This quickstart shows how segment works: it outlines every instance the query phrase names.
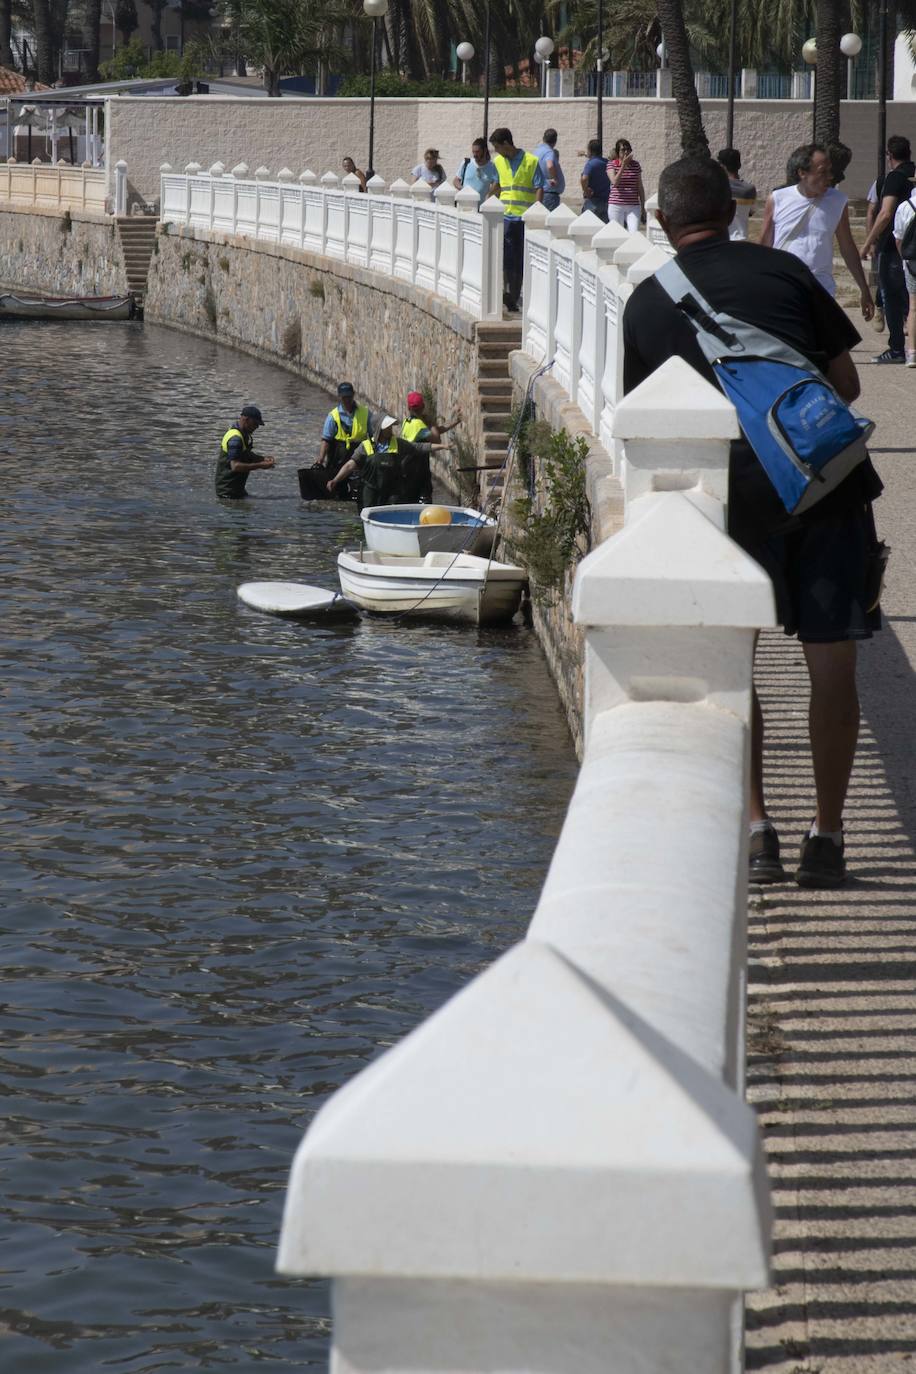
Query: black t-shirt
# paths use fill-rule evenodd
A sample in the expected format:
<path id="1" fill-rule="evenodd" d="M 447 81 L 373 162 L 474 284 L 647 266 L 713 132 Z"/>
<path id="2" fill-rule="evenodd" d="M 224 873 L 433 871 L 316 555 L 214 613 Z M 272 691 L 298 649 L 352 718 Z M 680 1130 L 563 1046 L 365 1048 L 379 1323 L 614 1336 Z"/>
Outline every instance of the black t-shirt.
<path id="1" fill-rule="evenodd" d="M 912 178 L 916 173 L 913 162 L 908 161 L 901 164 L 886 174 L 877 187 L 879 210 L 884 198 L 893 195 L 895 199 L 894 214 L 901 203 L 909 199 L 913 188 Z M 877 251 L 890 250 L 897 253 L 893 232 L 893 214 L 890 224 L 879 237 L 875 245 Z"/>
<path id="2" fill-rule="evenodd" d="M 715 237 L 688 246 L 676 256 L 679 266 L 713 307 L 783 339 L 823 372 L 831 360 L 853 347 L 861 338 L 849 319 L 803 263 L 792 254 L 748 242 Z M 716 386 L 715 374 L 699 348 L 693 327 L 660 286 L 651 277 L 638 285 L 627 303 L 623 319 L 624 357 L 624 392 L 630 392 L 670 357 L 680 356 Z M 745 440 L 733 443 L 730 475 L 729 526 L 734 533 L 749 523 L 762 533 L 785 524 L 786 513 L 770 481 Z"/>

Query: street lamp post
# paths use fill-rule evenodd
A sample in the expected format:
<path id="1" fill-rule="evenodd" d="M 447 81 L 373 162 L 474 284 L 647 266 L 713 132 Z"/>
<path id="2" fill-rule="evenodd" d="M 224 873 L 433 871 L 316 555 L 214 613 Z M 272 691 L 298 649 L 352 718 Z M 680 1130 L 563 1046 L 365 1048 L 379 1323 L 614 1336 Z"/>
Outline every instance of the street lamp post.
<path id="1" fill-rule="evenodd" d="M 483 137 L 486 145 L 488 137 L 488 118 L 490 87 L 491 46 L 491 0 L 486 0 L 485 17 L 484 56 L 485 73 L 484 88 Z"/>
<path id="2" fill-rule="evenodd" d="M 877 183 L 879 187 L 886 172 L 887 104 L 888 71 L 887 56 L 888 22 L 888 0 L 880 0 L 879 18 L 878 85 L 878 148 Z"/>
<path id="3" fill-rule="evenodd" d="M 801 51 L 803 60 L 811 67 L 812 128 L 812 141 L 816 140 L 816 83 L 817 61 L 817 46 L 815 38 L 810 38 L 804 44 Z"/>
<path id="4" fill-rule="evenodd" d="M 597 31 L 596 35 L 597 47 L 597 102 L 596 125 L 596 137 L 602 151 L 604 147 L 603 133 L 604 40 L 603 35 L 603 0 L 597 0 Z"/>
<path id="5" fill-rule="evenodd" d="M 467 85 L 468 63 L 472 61 L 475 54 L 475 50 L 472 44 L 466 41 L 459 44 L 456 50 L 456 54 L 462 65 L 462 85 Z"/>
<path id="6" fill-rule="evenodd" d="M 852 99 L 853 93 L 852 67 L 854 58 L 858 56 L 862 48 L 862 40 L 856 33 L 847 33 L 840 38 L 840 48 L 843 54 L 847 59 L 847 100 Z"/>
<path id="7" fill-rule="evenodd" d="M 729 42 L 728 77 L 728 96 L 726 130 L 726 147 L 734 148 L 734 111 L 736 76 L 736 45 L 737 23 L 737 0 L 731 0 L 730 13 Z"/>
<path id="8" fill-rule="evenodd" d="M 545 73 L 544 94 L 545 98 L 549 98 L 549 75 L 550 59 L 555 47 L 554 41 L 549 36 L 542 36 L 535 42 L 535 57 L 539 58 Z"/>
<path id="9" fill-rule="evenodd" d="M 370 176 L 374 174 L 375 96 L 376 72 L 377 21 L 386 15 L 388 7 L 388 0 L 363 0 L 363 11 L 372 21 L 370 71 L 370 108 L 369 141 L 367 165 L 367 172 Z"/>

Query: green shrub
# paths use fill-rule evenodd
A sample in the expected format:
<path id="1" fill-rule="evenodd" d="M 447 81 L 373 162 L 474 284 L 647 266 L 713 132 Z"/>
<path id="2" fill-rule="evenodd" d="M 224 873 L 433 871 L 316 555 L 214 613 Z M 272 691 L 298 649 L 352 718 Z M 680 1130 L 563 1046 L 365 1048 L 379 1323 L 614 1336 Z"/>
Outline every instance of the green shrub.
<path id="1" fill-rule="evenodd" d="M 590 531 L 590 509 L 586 488 L 585 462 L 588 452 L 588 442 L 581 436 L 573 440 L 564 429 L 554 434 L 544 422 L 530 422 L 526 427 L 526 444 L 538 478 L 535 499 L 529 497 L 515 502 L 514 514 L 522 530 L 516 541 L 519 553 L 529 573 L 535 597 L 552 602 L 563 590 L 567 573 L 588 546 Z"/>
<path id="2" fill-rule="evenodd" d="M 375 95 L 380 98 L 481 98 L 481 88 L 475 84 L 464 85 L 459 81 L 436 77 L 421 81 L 408 80 L 389 70 L 377 74 Z M 350 75 L 342 81 L 338 94 L 343 97 L 369 97 L 371 80 L 367 75 Z M 536 97 L 540 94 L 536 87 L 522 87 L 518 86 L 491 90 L 491 99 Z"/>

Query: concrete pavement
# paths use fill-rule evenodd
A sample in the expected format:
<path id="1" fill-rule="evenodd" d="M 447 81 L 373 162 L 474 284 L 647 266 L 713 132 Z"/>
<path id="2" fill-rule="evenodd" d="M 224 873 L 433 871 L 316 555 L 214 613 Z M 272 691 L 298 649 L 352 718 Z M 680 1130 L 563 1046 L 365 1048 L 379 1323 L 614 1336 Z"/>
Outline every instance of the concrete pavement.
<path id="1" fill-rule="evenodd" d="M 865 339 L 856 354 L 863 386 L 860 409 L 879 422 L 871 453 L 887 487 L 875 510 L 880 532 L 894 547 L 884 603 L 886 628 L 860 650 L 862 734 L 846 817 L 850 885 L 840 892 L 803 892 L 792 883 L 754 892 L 750 909 L 749 1096 L 759 1111 L 767 1142 L 775 1206 L 774 1287 L 748 1301 L 746 1365 L 751 1370 L 859 1374 L 916 1369 L 916 370 L 868 365 L 887 342 L 850 311 Z M 767 756 L 769 804 L 790 862 L 814 811 L 806 726 L 807 680 L 799 645 L 776 632 L 763 637 L 758 657 L 758 682 L 768 723 Z"/>

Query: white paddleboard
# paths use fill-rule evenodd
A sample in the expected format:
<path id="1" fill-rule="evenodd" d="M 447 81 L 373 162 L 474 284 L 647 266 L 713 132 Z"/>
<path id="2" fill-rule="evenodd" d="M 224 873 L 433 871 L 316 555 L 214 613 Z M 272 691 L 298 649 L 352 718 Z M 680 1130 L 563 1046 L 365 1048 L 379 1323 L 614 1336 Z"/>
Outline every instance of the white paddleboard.
<path id="1" fill-rule="evenodd" d="M 240 600 L 249 607 L 265 613 L 289 617 L 319 615 L 332 611 L 336 613 L 352 614 L 356 609 L 339 594 L 321 588 L 293 582 L 270 581 L 266 582 L 248 582 L 238 587 L 237 594 Z"/>

